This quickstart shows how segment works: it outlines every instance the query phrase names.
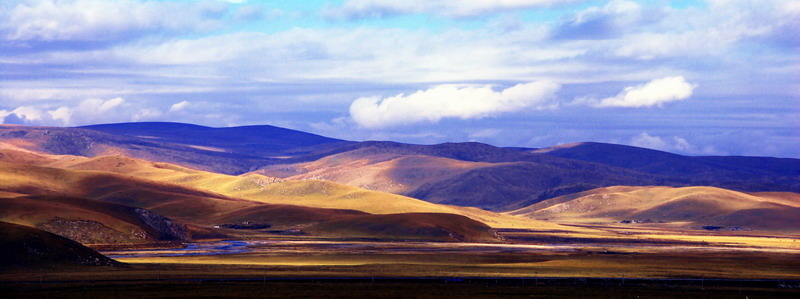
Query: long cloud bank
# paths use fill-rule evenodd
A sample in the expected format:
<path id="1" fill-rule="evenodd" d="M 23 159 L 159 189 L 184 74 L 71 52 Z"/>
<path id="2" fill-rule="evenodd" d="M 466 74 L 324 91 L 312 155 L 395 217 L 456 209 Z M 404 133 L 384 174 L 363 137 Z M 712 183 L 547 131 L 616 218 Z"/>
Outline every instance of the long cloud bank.
<path id="1" fill-rule="evenodd" d="M 375 97 L 363 97 L 352 102 L 349 111 L 352 119 L 362 127 L 372 129 L 421 123 L 435 123 L 445 118 L 470 119 L 477 119 L 528 109 L 558 108 L 559 104 L 556 94 L 560 88 L 560 84 L 551 81 L 543 80 L 527 83 L 519 84 L 501 91 L 495 91 L 489 86 L 475 86 L 441 85 L 407 95 L 403 94 L 385 98 Z M 663 107 L 666 103 L 685 100 L 691 96 L 696 85 L 688 83 L 682 75 L 652 80 L 645 84 L 627 87 L 615 96 L 602 99 L 580 98 L 571 104 L 578 105 L 592 106 L 597 108 L 616 107 L 638 108 L 655 106 Z"/>
<path id="2" fill-rule="evenodd" d="M 476 119 L 519 110 L 525 108 L 536 108 L 541 109 L 555 106 L 555 94 L 560 88 L 559 84 L 549 81 L 537 81 L 513 86 L 501 91 L 495 91 L 489 86 L 472 86 L 442 85 L 408 95 L 402 94 L 382 99 L 378 97 L 366 97 L 355 100 L 350 107 L 351 118 L 362 127 L 371 128 L 377 128 L 426 122 L 433 123 L 445 118 Z"/>
<path id="3" fill-rule="evenodd" d="M 474 17 L 504 11 L 561 5 L 574 2 L 581 2 L 585 0 L 511 0 L 477 1 L 429 0 L 408 0 L 404 1 L 384 0 L 349 0 L 338 6 L 329 7 L 324 13 L 330 18 L 347 19 L 380 18 L 401 15 L 423 13 L 431 13 L 451 17 Z"/>

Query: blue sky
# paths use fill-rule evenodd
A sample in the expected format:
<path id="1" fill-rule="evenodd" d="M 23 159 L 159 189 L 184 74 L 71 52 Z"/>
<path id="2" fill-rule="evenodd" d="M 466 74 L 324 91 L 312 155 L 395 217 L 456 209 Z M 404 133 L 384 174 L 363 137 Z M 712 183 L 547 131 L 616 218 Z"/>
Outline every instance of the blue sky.
<path id="1" fill-rule="evenodd" d="M 2 1 L 0 10 L 0 119 L 4 123 L 64 126 L 133 121 L 177 121 L 212 126 L 270 124 L 350 140 L 390 140 L 426 144 L 453 141 L 479 141 L 501 146 L 542 147 L 571 142 L 591 141 L 627 144 L 691 155 L 750 155 L 800 158 L 800 14 L 800 1 L 666 1 L 505 0 L 501 1 L 383 0 L 303 1 L 151 1 L 43 0 L 39 1 Z"/>

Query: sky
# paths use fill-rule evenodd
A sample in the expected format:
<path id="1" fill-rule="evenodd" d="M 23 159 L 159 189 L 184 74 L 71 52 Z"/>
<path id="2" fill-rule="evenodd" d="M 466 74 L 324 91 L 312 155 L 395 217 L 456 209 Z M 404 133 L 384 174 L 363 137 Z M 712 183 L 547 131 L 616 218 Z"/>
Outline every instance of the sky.
<path id="1" fill-rule="evenodd" d="M 216 127 L 267 124 L 348 140 L 387 140 L 423 144 L 475 141 L 494 145 L 537 148 L 582 141 L 618 143 L 690 155 L 740 155 L 800 158 L 800 1 L 683 0 L 627 1 L 545 0 L 448 1 L 442 0 L 236 1 L 84 0 L 0 1 L 0 122 L 10 124 L 69 126 L 116 122 L 175 121 Z"/>

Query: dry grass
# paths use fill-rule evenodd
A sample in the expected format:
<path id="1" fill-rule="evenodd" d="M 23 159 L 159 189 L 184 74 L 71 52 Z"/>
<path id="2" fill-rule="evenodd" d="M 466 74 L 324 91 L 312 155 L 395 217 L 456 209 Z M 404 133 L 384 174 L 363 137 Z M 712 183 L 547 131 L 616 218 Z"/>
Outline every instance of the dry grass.
<path id="1" fill-rule="evenodd" d="M 16 177 L 9 176 L 9 171 L 0 171 L 9 179 L 6 186 L 18 186 L 40 181 L 32 186 L 33 189 L 50 190 L 64 190 L 64 183 L 75 185 L 83 177 L 101 172 L 110 172 L 160 184 L 180 185 L 187 188 L 231 198 L 239 198 L 261 203 L 294 205 L 306 207 L 355 210 L 373 214 L 416 213 L 445 213 L 462 215 L 496 228 L 516 228 L 549 230 L 554 229 L 571 230 L 555 224 L 475 209 L 441 205 L 399 195 L 369 190 L 326 181 L 314 180 L 287 181 L 255 174 L 232 176 L 191 169 L 167 163 L 153 162 L 121 156 L 105 156 L 90 158 L 33 153 L 39 158 L 30 158 L 29 165 L 47 166 L 44 170 Z M 418 161 L 405 162 L 412 166 L 426 164 Z M 6 148 L 3 152 L 15 152 Z M 165 203 L 166 207 L 177 203 Z M 49 169 L 56 169 L 52 174 Z M 4 189 L 1 181 L 0 189 Z"/>
<path id="2" fill-rule="evenodd" d="M 547 200 L 509 213 L 536 219 L 547 219 L 561 223 L 618 223 L 623 220 L 643 220 L 673 224 L 682 224 L 684 228 L 698 228 L 705 225 L 719 225 L 757 230 L 776 231 L 791 234 L 800 233 L 800 207 L 800 195 L 786 192 L 756 193 L 751 194 L 712 187 L 685 187 L 681 188 L 663 187 L 638 187 L 616 186 L 597 189 Z"/>
<path id="3" fill-rule="evenodd" d="M 331 248 L 312 243 L 303 242 L 241 254 L 209 256 L 121 258 L 120 261 L 137 264 L 163 263 L 181 265 L 273 266 L 298 271 L 308 271 L 312 269 L 331 271 L 328 275 L 335 276 L 361 277 L 373 275 L 389 277 L 568 277 L 689 278 L 762 279 L 800 279 L 800 262 L 797 249 L 790 253 L 759 250 L 738 250 L 721 248 L 659 247 L 632 247 L 621 251 L 615 246 L 612 253 L 603 243 L 568 251 L 521 245 L 507 245 L 453 244 L 447 248 L 423 243 L 394 247 L 381 243 L 354 245 L 344 242 L 345 246 Z"/>

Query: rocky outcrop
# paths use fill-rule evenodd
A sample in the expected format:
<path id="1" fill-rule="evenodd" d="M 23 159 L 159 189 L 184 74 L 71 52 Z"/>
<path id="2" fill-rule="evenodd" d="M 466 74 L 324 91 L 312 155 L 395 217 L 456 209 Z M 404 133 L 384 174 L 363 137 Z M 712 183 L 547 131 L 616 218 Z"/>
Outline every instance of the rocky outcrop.
<path id="1" fill-rule="evenodd" d="M 140 228 L 134 228 L 129 232 L 121 232 L 113 229 L 99 222 L 90 220 L 73 220 L 56 217 L 45 223 L 37 225 L 37 228 L 53 233 L 84 244 L 108 244 L 138 242 L 144 242 L 148 239 L 156 239 Z"/>
<path id="2" fill-rule="evenodd" d="M 164 217 L 146 209 L 137 208 L 135 211 L 145 223 L 156 231 L 160 240 L 179 240 L 183 241 L 191 239 L 191 235 L 186 226 L 175 222 L 168 218 Z"/>

